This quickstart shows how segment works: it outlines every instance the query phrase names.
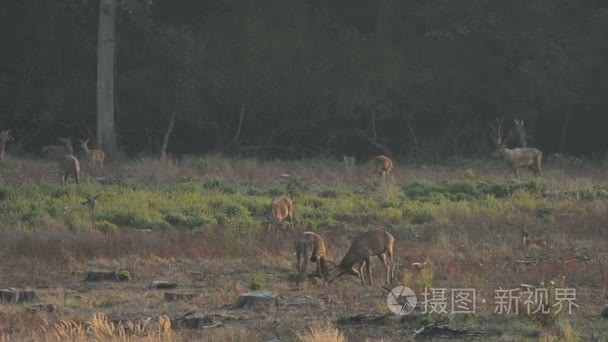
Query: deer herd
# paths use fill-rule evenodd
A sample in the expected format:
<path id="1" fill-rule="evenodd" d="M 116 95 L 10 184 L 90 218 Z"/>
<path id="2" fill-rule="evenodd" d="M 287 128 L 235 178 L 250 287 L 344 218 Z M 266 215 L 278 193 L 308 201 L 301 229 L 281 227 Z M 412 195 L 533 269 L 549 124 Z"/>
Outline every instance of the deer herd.
<path id="1" fill-rule="evenodd" d="M 330 284 L 345 274 L 359 276 L 361 283 L 365 286 L 365 272 L 369 281 L 369 285 L 373 284 L 371 273 L 371 259 L 375 256 L 385 265 L 386 271 L 385 284 L 391 283 L 394 278 L 394 252 L 395 238 L 387 231 L 380 229 L 372 229 L 355 237 L 341 262 L 337 265 L 327 259 L 327 251 L 325 242 L 321 236 L 311 231 L 301 232 L 295 239 L 295 253 L 297 260 L 298 282 L 306 277 L 306 270 L 309 260 L 317 266 L 314 274 Z M 497 120 L 491 127 L 491 135 L 496 146 L 495 155 L 501 157 L 517 178 L 520 168 L 529 168 L 538 176 L 542 176 L 541 160 L 542 152 L 535 148 L 524 147 L 511 149 L 506 146 L 511 134 L 504 140 L 502 133 L 502 120 Z M 70 176 L 79 184 L 81 168 L 76 156 L 70 138 L 57 138 L 64 146 L 52 145 L 44 146 L 40 152 L 45 160 L 58 162 L 62 172 L 62 181 L 64 185 Z M 280 230 L 284 230 L 287 222 L 293 230 L 293 203 L 289 197 L 282 197 L 271 203 L 267 233 L 269 234 L 272 226 L 277 226 Z M 103 171 L 106 154 L 101 149 L 89 149 L 88 145 L 89 139 L 80 140 L 80 146 L 88 162 L 87 166 L 89 170 L 98 167 Z M 388 156 L 380 155 L 372 159 L 375 176 L 386 179 L 393 168 L 393 161 Z M 523 250 L 527 252 L 531 248 L 551 248 L 549 241 L 540 239 L 530 239 L 527 230 L 522 229 Z M 4 159 L 6 143 L 13 140 L 9 130 L 0 131 L 0 162 Z M 523 132 L 523 121 L 517 119 L 514 124 L 521 127 L 520 136 L 525 136 Z"/>
<path id="2" fill-rule="evenodd" d="M 74 179 L 76 183 L 80 183 L 81 171 L 80 163 L 74 151 L 71 138 L 67 137 L 59 137 L 58 141 L 64 144 L 64 146 L 58 145 L 48 145 L 41 148 L 41 155 L 44 160 L 58 162 L 62 176 L 62 183 L 65 184 L 70 176 Z M 84 158 L 88 160 L 88 170 L 93 170 L 96 168 L 104 169 L 103 163 L 106 155 L 105 152 L 99 149 L 88 149 L 89 138 L 85 140 L 80 140 L 81 147 L 84 153 Z M 6 142 L 14 140 L 9 130 L 0 131 L 0 161 L 4 160 Z"/>

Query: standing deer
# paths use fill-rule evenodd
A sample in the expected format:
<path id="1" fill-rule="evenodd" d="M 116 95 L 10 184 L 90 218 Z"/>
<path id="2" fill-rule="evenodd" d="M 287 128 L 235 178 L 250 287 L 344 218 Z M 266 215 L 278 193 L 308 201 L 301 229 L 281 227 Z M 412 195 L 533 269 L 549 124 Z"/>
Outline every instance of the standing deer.
<path id="1" fill-rule="evenodd" d="M 371 273 L 371 257 L 376 256 L 383 262 L 386 268 L 386 277 L 385 284 L 389 284 L 394 279 L 394 260 L 393 255 L 395 238 L 389 232 L 379 229 L 374 229 L 361 234 L 354 239 L 350 248 L 339 265 L 335 267 L 339 269 L 339 274 L 331 279 L 330 283 L 345 274 L 359 276 L 363 286 L 365 282 L 362 270 L 365 265 L 368 276 L 370 286 L 373 283 Z M 359 263 L 359 271 L 355 270 L 353 266 Z"/>
<path id="2" fill-rule="evenodd" d="M 522 243 L 524 251 L 528 251 L 529 248 L 537 248 L 544 249 L 551 248 L 551 245 L 548 240 L 542 239 L 529 239 L 529 234 L 528 232 L 525 228 L 521 230 L 522 239 Z"/>
<path id="3" fill-rule="evenodd" d="M 385 179 L 389 174 L 393 167 L 393 163 L 391 159 L 383 155 L 379 155 L 374 158 L 375 173 Z"/>
<path id="4" fill-rule="evenodd" d="M 537 176 L 542 176 L 541 162 L 542 158 L 542 152 L 535 148 L 518 148 L 510 149 L 506 147 L 505 143 L 509 140 L 512 135 L 512 130 L 507 139 L 503 141 L 502 134 L 502 120 L 496 119 L 496 123 L 491 126 L 491 134 L 497 148 L 497 153 L 502 159 L 506 161 L 509 166 L 514 173 L 516 177 L 519 177 L 519 168 L 527 167 L 536 173 Z"/>
<path id="5" fill-rule="evenodd" d="M 72 175 L 75 180 L 77 184 L 79 184 L 80 178 L 80 165 L 77 159 L 72 155 L 65 154 L 63 158 L 60 162 L 60 166 L 63 171 L 63 175 L 62 180 L 64 185 L 65 185 L 69 176 Z"/>
<path id="6" fill-rule="evenodd" d="M 84 140 L 84 141 L 79 139 L 81 146 L 85 152 L 88 160 L 89 161 L 88 166 L 87 166 L 89 170 L 96 164 L 98 164 L 103 171 L 104 168 L 103 163 L 105 158 L 105 154 L 102 150 L 98 149 L 89 149 L 88 146 L 89 139 Z"/>
<path id="7" fill-rule="evenodd" d="M 63 142 L 66 146 L 60 146 L 52 145 L 44 146 L 42 149 L 42 154 L 44 159 L 49 160 L 59 161 L 63 161 L 65 155 L 74 155 L 74 151 L 72 145 L 71 139 L 69 137 L 63 138 L 59 137 L 57 141 Z"/>
<path id="8" fill-rule="evenodd" d="M 309 260 L 316 263 L 316 272 L 324 281 L 327 275 L 326 256 L 326 249 L 324 241 L 319 235 L 313 232 L 307 231 L 297 235 L 294 243 L 296 252 L 297 261 L 297 265 L 299 280 L 304 279 L 306 275 L 305 271 Z"/>
<path id="9" fill-rule="evenodd" d="M 279 226 L 281 230 L 285 230 L 283 223 L 289 217 L 289 223 L 293 229 L 293 204 L 290 198 L 285 197 L 281 197 L 272 203 L 271 206 L 270 220 L 267 231 L 270 233 L 271 225 L 275 224 Z"/>
<path id="10" fill-rule="evenodd" d="M 5 146 L 7 141 L 11 141 L 14 139 L 13 138 L 10 134 L 10 130 L 0 131 L 0 160 L 1 162 L 4 158 L 5 150 Z"/>

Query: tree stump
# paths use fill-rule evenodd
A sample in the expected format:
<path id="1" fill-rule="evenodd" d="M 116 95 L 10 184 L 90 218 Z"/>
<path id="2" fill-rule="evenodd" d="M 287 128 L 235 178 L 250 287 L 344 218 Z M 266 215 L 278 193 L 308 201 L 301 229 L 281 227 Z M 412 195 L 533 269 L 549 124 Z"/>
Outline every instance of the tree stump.
<path id="1" fill-rule="evenodd" d="M 274 304 L 277 299 L 277 295 L 269 291 L 254 291 L 246 293 L 240 295 L 235 304 L 233 304 L 232 309 L 238 309 L 243 308 L 247 306 L 270 306 Z"/>
<path id="2" fill-rule="evenodd" d="M 114 281 L 118 282 L 127 281 L 130 279 L 130 275 L 128 271 L 114 272 L 116 271 L 108 272 L 100 272 L 94 271 L 88 273 L 84 280 L 88 282 L 109 281 Z"/>
<path id="3" fill-rule="evenodd" d="M 183 293 L 165 292 L 164 296 L 164 300 L 167 301 L 187 300 L 191 300 L 197 296 L 197 294 L 187 293 Z"/>
<path id="4" fill-rule="evenodd" d="M 39 299 L 35 291 L 29 290 L 20 290 L 6 289 L 2 289 L 0 292 L 0 301 L 4 302 L 15 303 L 21 303 L 39 300 Z"/>

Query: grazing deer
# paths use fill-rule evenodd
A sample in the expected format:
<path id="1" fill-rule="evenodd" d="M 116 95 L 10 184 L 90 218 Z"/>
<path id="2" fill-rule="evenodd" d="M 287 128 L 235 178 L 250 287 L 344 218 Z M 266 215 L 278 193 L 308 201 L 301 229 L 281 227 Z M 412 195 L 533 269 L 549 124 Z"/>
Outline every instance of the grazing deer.
<path id="1" fill-rule="evenodd" d="M 10 130 L 0 131 L 0 160 L 1 162 L 4 158 L 5 150 L 5 146 L 7 141 L 11 141 L 14 139 L 13 138 L 10 134 Z"/>
<path id="2" fill-rule="evenodd" d="M 379 155 L 374 158 L 375 172 L 378 175 L 385 179 L 389 174 L 393 167 L 393 163 L 391 159 L 383 155 Z"/>
<path id="3" fill-rule="evenodd" d="M 63 176 L 62 180 L 64 185 L 65 185 L 69 176 L 72 175 L 75 180 L 77 184 L 79 184 L 80 178 L 80 165 L 77 159 L 72 155 L 65 154 L 63 160 L 60 161 L 60 165 L 63 171 Z"/>
<path id="4" fill-rule="evenodd" d="M 84 141 L 79 139 L 81 146 L 85 152 L 88 160 L 89 160 L 88 166 L 89 170 L 96 164 L 98 164 L 102 170 L 104 169 L 103 164 L 105 158 L 105 154 L 102 150 L 98 149 L 89 149 L 88 146 L 89 139 L 84 140 Z"/>
<path id="5" fill-rule="evenodd" d="M 325 281 L 327 273 L 326 258 L 326 249 L 324 241 L 319 235 L 313 232 L 307 231 L 297 235 L 294 243 L 296 252 L 298 275 L 300 280 L 305 278 L 308 260 L 317 264 L 316 273 Z"/>
<path id="6" fill-rule="evenodd" d="M 525 167 L 529 168 L 536 173 L 537 176 L 542 176 L 541 162 L 542 158 L 542 152 L 535 148 L 518 148 L 510 149 L 506 147 L 505 143 L 509 140 L 512 135 L 512 130 L 507 139 L 503 140 L 501 130 L 502 120 L 496 119 L 496 123 L 491 126 L 491 133 L 497 148 L 496 154 L 506 161 L 509 166 L 514 173 L 516 177 L 519 177 L 519 169 Z"/>
<path id="7" fill-rule="evenodd" d="M 63 142 L 66 146 L 60 146 L 52 145 L 44 146 L 42 149 L 42 154 L 45 160 L 63 161 L 65 155 L 74 155 L 74 151 L 72 145 L 71 139 L 68 137 L 66 138 L 58 138 L 58 141 Z"/>
<path id="8" fill-rule="evenodd" d="M 371 257 L 376 256 L 383 262 L 386 268 L 386 278 L 385 283 L 388 284 L 394 279 L 394 265 L 393 252 L 395 239 L 389 232 L 379 229 L 374 229 L 361 234 L 355 238 L 346 254 L 339 265 L 331 268 L 338 268 L 339 274 L 331 279 L 330 283 L 345 274 L 359 276 L 363 285 L 365 285 L 363 273 L 363 268 L 365 265 L 368 276 L 370 286 L 373 283 L 371 273 Z M 359 271 L 355 270 L 353 266 L 359 263 Z"/>
<path id="9" fill-rule="evenodd" d="M 277 224 L 281 230 L 285 230 L 283 223 L 289 217 L 289 223 L 293 229 L 293 205 L 292 200 L 286 197 L 282 197 L 274 201 L 271 205 L 270 220 L 267 230 L 269 234 L 272 224 Z"/>

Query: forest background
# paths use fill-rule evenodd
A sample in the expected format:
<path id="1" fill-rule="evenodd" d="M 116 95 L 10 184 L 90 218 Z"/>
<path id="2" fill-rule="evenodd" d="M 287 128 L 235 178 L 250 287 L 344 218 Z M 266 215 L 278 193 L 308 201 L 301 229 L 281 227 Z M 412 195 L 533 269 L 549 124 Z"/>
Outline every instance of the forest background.
<path id="1" fill-rule="evenodd" d="M 549 154 L 556 152 L 604 159 L 608 150 L 608 67 L 608 6 L 601 0 L 432 0 L 331 0 L 213 0 L 119 0 L 116 14 L 115 123 L 118 146 L 129 155 L 158 153 L 172 116 L 176 122 L 167 151 L 175 155 L 220 152 L 232 155 L 287 158 L 354 155 L 362 159 L 380 153 L 406 160 L 425 162 L 484 155 L 495 149 L 488 132 L 496 117 L 525 120 L 529 144 Z M 10 129 L 16 140 L 9 145 L 9 152 L 36 155 L 43 145 L 57 144 L 57 136 L 95 139 L 97 39 L 99 4 L 98 0 L 4 1 L 0 15 L 0 129 Z"/>

